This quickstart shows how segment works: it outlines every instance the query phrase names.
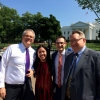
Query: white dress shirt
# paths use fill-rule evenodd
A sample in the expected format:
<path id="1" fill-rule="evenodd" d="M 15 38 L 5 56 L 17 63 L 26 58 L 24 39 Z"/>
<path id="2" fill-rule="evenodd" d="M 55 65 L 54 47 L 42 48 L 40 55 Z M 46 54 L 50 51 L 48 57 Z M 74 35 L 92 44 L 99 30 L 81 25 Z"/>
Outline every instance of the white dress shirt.
<path id="1" fill-rule="evenodd" d="M 16 44 L 10 45 L 4 53 L 2 57 L 0 69 L 0 88 L 3 87 L 5 87 L 4 83 L 6 82 L 8 84 L 24 84 L 25 78 L 25 71 L 26 55 L 26 49 L 24 45 L 22 44 L 24 43 L 19 43 L 21 44 Z M 32 69 L 32 67 L 35 57 L 35 50 L 30 47 L 27 49 L 29 49 L 30 59 L 30 65 L 29 69 Z"/>
<path id="2" fill-rule="evenodd" d="M 55 83 L 58 84 L 58 61 L 59 57 L 58 59 L 59 55 L 59 52 L 58 52 L 55 59 L 55 73 L 56 71 Z M 64 68 L 65 56 L 65 50 L 61 53 L 62 55 L 62 66 L 61 79 L 61 86 L 63 83 L 64 72 Z"/>

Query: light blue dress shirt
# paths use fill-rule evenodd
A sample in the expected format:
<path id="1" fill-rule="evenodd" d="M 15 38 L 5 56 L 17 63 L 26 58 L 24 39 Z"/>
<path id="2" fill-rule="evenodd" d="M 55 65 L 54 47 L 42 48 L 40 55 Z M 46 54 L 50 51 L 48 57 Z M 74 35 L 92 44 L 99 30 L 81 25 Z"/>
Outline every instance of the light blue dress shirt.
<path id="1" fill-rule="evenodd" d="M 85 45 L 78 53 L 78 56 L 76 62 L 76 67 L 77 65 L 77 64 L 82 54 L 86 47 Z"/>

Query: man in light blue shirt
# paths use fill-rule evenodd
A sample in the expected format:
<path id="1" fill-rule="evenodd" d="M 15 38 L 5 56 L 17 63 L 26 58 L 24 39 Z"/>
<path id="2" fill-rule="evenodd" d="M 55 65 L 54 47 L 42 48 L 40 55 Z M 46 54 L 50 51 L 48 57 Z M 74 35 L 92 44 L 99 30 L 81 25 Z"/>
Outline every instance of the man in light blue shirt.
<path id="1" fill-rule="evenodd" d="M 100 52 L 95 51 L 90 49 L 86 47 L 86 41 L 85 34 L 81 31 L 77 30 L 73 30 L 70 36 L 70 45 L 72 48 L 73 52 L 68 55 L 65 59 L 64 70 L 64 78 L 62 87 L 62 91 L 61 100 L 100 100 Z"/>
<path id="2" fill-rule="evenodd" d="M 2 57 L 0 70 L 0 97 L 4 99 L 5 100 L 22 100 L 22 97 L 21 97 L 25 91 L 25 89 L 23 92 L 23 88 L 26 80 L 26 77 L 30 77 L 29 78 L 33 75 L 33 71 L 32 67 L 35 56 L 35 51 L 36 50 L 32 49 L 31 45 L 34 41 L 35 37 L 35 32 L 31 29 L 27 29 L 23 32 L 22 37 L 22 43 L 17 44 L 13 44 L 8 47 L 5 51 Z M 28 69 L 27 72 L 29 73 L 26 73 L 26 66 L 25 68 L 26 60 L 26 49 L 27 47 L 30 56 L 28 57 L 30 57 Z M 30 98 L 29 100 L 31 100 Z"/>

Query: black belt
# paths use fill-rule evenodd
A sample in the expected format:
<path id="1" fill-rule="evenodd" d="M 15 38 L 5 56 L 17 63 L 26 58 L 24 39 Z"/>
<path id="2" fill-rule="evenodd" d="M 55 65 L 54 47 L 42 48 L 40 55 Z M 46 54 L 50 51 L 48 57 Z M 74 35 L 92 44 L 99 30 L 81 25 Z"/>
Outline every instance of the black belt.
<path id="1" fill-rule="evenodd" d="M 5 86 L 10 87 L 21 87 L 25 85 L 23 84 L 11 84 L 5 83 Z"/>

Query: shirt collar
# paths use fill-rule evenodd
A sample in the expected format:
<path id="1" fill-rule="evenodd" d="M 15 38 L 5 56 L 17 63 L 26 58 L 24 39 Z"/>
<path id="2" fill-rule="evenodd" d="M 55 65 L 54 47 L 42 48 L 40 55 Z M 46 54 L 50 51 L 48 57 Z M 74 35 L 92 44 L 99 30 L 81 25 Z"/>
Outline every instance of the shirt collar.
<path id="1" fill-rule="evenodd" d="M 85 51 L 86 46 L 84 46 L 78 53 L 79 56 L 82 52 L 83 54 L 84 49 Z M 74 51 L 74 53 L 75 53 L 75 52 Z"/>
<path id="2" fill-rule="evenodd" d="M 22 49 L 25 50 L 26 50 L 26 48 L 22 42 L 21 44 L 20 44 Z M 27 49 L 30 51 L 31 50 L 31 46 Z"/>
<path id="3" fill-rule="evenodd" d="M 61 54 L 64 55 L 65 55 L 65 49 L 64 49 Z M 60 54 L 58 51 L 58 56 Z"/>

